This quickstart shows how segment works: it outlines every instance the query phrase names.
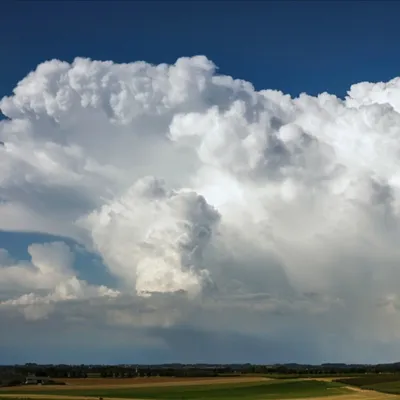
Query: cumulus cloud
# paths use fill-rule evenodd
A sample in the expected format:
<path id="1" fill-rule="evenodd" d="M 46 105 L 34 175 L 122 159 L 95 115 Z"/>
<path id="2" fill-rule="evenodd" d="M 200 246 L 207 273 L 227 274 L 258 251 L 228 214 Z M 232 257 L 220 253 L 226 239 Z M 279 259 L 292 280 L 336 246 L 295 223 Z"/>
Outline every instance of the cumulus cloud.
<path id="1" fill-rule="evenodd" d="M 118 296 L 118 291 L 102 286 L 89 285 L 86 281 L 78 279 L 72 268 L 73 262 L 73 253 L 63 241 L 43 244 L 33 244 L 28 248 L 28 252 L 31 257 L 31 262 L 15 262 L 9 259 L 6 251 L 2 248 L 3 261 L 0 265 L 0 288 L 2 293 L 14 297 L 0 301 L 0 308 L 6 309 L 13 306 L 18 306 L 27 319 L 40 319 L 45 318 L 53 311 L 55 302 L 105 296 L 110 297 Z M 22 292 L 20 296 L 15 295 Z"/>
<path id="2" fill-rule="evenodd" d="M 7 119 L 0 123 L 0 230 L 32 231 L 70 238 L 101 257 L 116 286 L 97 286 L 80 278 L 71 251 L 65 243 L 33 244 L 29 247 L 30 261 L 12 260 L 4 249 L 0 251 L 0 310 L 5 319 L 21 314 L 37 323 L 49 323 L 49 317 L 65 321 L 91 321 L 96 324 L 149 330 L 173 347 L 179 345 L 165 332 L 196 330 L 208 335 L 224 332 L 240 337 L 266 337 L 269 343 L 287 342 L 298 333 L 315 338 L 318 358 L 337 354 L 338 336 L 348 343 L 342 349 L 353 349 L 354 358 L 361 355 L 350 344 L 357 338 L 370 346 L 395 343 L 400 334 L 400 319 L 398 303 L 400 203 L 400 79 L 384 83 L 359 83 L 351 87 L 345 100 L 325 93 L 315 97 L 302 94 L 296 99 L 275 90 L 258 91 L 248 82 L 217 74 L 215 65 L 205 57 L 180 58 L 174 65 L 153 65 L 143 62 L 121 64 L 78 58 L 71 64 L 55 60 L 45 62 L 18 83 L 12 95 L 1 100 L 0 107 Z"/>
<path id="3" fill-rule="evenodd" d="M 28 252 L 31 258 L 31 263 L 21 262 L 16 264 L 8 259 L 6 250 L 2 249 L 4 256 L 4 260 L 0 273 L 0 282 L 3 290 L 10 286 L 40 289 L 52 289 L 56 283 L 62 282 L 65 277 L 71 274 L 71 267 L 73 259 L 73 254 L 65 244 L 61 242 L 56 242 L 42 245 L 40 244 L 33 244 L 28 248 Z"/>
<path id="4" fill-rule="evenodd" d="M 125 280 L 126 285 L 132 284 L 138 293 L 165 292 L 183 291 L 198 293 L 208 277 L 209 270 L 202 267 L 202 253 L 211 238 L 213 226 L 219 218 L 217 211 L 207 204 L 203 197 L 194 192 L 173 192 L 165 189 L 163 182 L 150 178 L 140 180 L 132 187 L 128 189 L 127 194 L 89 215 L 84 223 L 92 234 L 93 242 L 113 274 Z"/>

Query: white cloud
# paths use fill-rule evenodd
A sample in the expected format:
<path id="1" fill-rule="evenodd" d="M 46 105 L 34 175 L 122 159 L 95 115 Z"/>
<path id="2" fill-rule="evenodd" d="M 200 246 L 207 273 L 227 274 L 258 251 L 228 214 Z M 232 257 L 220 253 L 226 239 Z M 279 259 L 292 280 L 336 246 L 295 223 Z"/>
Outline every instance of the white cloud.
<path id="1" fill-rule="evenodd" d="M 2 293 L 9 293 L 13 297 L 0 301 L 0 308 L 7 309 L 13 306 L 18 306 L 27 319 L 38 320 L 47 317 L 54 309 L 54 302 L 101 297 L 113 297 L 118 296 L 119 292 L 104 286 L 95 286 L 77 278 L 72 268 L 73 262 L 73 253 L 63 241 L 43 244 L 33 244 L 27 249 L 32 261 L 15 263 L 7 257 L 7 253 L 2 248 L 3 261 L 0 265 L 0 288 Z M 19 296 L 15 295 L 21 292 L 26 292 Z"/>
<path id="2" fill-rule="evenodd" d="M 169 192 L 161 181 L 145 177 L 128 190 L 127 194 L 89 215 L 83 223 L 91 232 L 95 248 L 102 255 L 111 272 L 123 280 L 126 286 L 136 287 L 137 293 L 166 292 L 183 291 L 198 293 L 204 281 L 208 279 L 208 271 L 202 264 L 202 253 L 211 238 L 213 228 L 219 217 L 218 213 L 206 203 L 202 197 L 193 192 Z"/>
<path id="3" fill-rule="evenodd" d="M 71 238 L 101 256 L 110 274 L 117 279 L 117 288 L 100 287 L 81 279 L 75 269 L 71 250 L 63 243 L 30 246 L 31 261 L 12 261 L 4 251 L 0 252 L 1 312 L 7 315 L 22 311 L 27 318 L 43 324 L 43 318 L 60 318 L 66 321 L 83 320 L 111 326 L 116 324 L 137 329 L 178 329 L 179 325 L 210 332 L 221 331 L 250 335 L 268 334 L 289 341 L 290 332 L 311 333 L 318 339 L 321 353 L 332 346 L 322 339 L 327 335 L 338 335 L 349 341 L 360 336 L 372 346 L 382 340 L 392 344 L 400 335 L 400 316 L 397 305 L 400 253 L 398 249 L 400 200 L 400 79 L 378 84 L 362 83 L 352 86 L 345 100 L 325 93 L 315 97 L 304 94 L 294 99 L 275 90 L 255 91 L 250 83 L 215 74 L 216 67 L 206 57 L 181 58 L 173 65 L 151 65 L 144 62 L 121 64 L 78 58 L 71 64 L 55 60 L 43 63 L 18 84 L 12 96 L 1 99 L 0 108 L 9 119 L 0 122 L 0 186 L 0 229 L 39 232 Z"/>
<path id="4" fill-rule="evenodd" d="M 0 269 L 0 284 L 4 290 L 13 286 L 17 288 L 23 287 L 37 289 L 50 289 L 67 277 L 71 275 L 71 267 L 73 260 L 73 255 L 67 246 L 61 242 L 57 242 L 42 245 L 40 244 L 33 244 L 28 248 L 28 252 L 31 258 L 31 263 L 23 262 L 15 263 L 8 259 Z M 3 254 L 6 252 L 3 249 Z"/>

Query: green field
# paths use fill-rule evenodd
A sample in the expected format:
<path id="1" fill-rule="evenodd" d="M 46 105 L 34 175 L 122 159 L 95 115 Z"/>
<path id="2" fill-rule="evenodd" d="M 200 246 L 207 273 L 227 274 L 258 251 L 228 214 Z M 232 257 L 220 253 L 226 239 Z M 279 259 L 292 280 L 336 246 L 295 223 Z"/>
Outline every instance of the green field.
<path id="1" fill-rule="evenodd" d="M 396 380 L 398 381 L 393 381 L 389 382 L 379 383 L 371 385 L 365 386 L 362 388 L 374 390 L 380 392 L 392 394 L 400 394 L 400 380 Z"/>
<path id="2" fill-rule="evenodd" d="M 335 381 L 343 383 L 347 385 L 351 385 L 361 387 L 369 386 L 383 383 L 394 382 L 400 381 L 400 374 L 366 374 L 366 375 L 355 377 L 338 379 Z"/>
<path id="3" fill-rule="evenodd" d="M 359 387 L 363 389 L 367 389 L 385 393 L 396 394 L 400 394 L 400 374 L 373 374 L 355 378 L 341 379 L 337 380 L 337 381 L 347 385 L 351 385 Z"/>
<path id="4" fill-rule="evenodd" d="M 66 391 L 47 390 L 45 391 L 35 390 L 30 393 L 36 394 L 57 395 L 64 394 L 70 396 L 82 396 L 125 398 L 155 399 L 188 400 L 192 399 L 197 400 L 205 399 L 209 400 L 226 399 L 281 399 L 303 398 L 336 395 L 348 393 L 339 383 L 325 382 L 308 380 L 306 381 L 267 382 L 259 383 L 206 385 L 186 386 L 175 386 L 130 388 L 116 389 L 73 389 Z M 29 398 L 29 392 L 25 391 L 20 395 L 25 399 Z M 16 394 L 16 391 L 11 392 L 1 392 Z"/>

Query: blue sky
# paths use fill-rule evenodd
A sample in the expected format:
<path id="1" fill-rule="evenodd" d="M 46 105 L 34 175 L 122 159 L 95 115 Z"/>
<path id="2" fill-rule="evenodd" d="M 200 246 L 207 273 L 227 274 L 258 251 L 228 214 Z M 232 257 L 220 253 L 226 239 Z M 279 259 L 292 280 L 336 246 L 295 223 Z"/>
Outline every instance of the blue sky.
<path id="1" fill-rule="evenodd" d="M 0 65 L 0 97 L 10 96 L 15 85 L 41 63 L 53 59 L 71 62 L 77 57 L 86 57 L 95 60 L 111 60 L 115 63 L 130 63 L 142 60 L 152 64 L 174 64 L 178 58 L 204 55 L 218 67 L 218 73 L 251 82 L 257 90 L 276 89 L 295 97 L 304 92 L 314 96 L 325 91 L 344 98 L 352 84 L 362 82 L 385 82 L 399 75 L 400 55 L 398 50 L 400 2 L 392 1 L 256 1 L 147 2 L 131 1 L 40 1 L 14 1 L 1 6 L 0 22 L 3 56 Z M 119 310 L 134 309 L 155 309 L 158 302 L 175 310 L 177 299 L 171 298 L 161 301 L 157 299 L 149 305 L 142 299 L 135 299 L 129 307 L 125 299 L 121 300 L 113 317 L 121 323 L 118 341 L 111 344 L 113 332 L 109 327 L 99 328 L 104 309 L 91 308 L 90 315 L 95 321 L 88 329 L 98 337 L 88 344 L 81 326 L 76 326 L 61 318 L 68 314 L 63 305 L 46 323 L 33 318 L 26 323 L 10 316 L 10 334 L 0 333 L 0 363 L 2 352 L 5 362 L 43 361 L 47 362 L 129 362 L 133 356 L 138 362 L 193 361 L 250 361 L 263 362 L 262 351 L 270 355 L 266 362 L 390 361 L 398 342 L 392 338 L 386 342 L 367 337 L 356 341 L 356 335 L 366 331 L 363 324 L 349 327 L 343 321 L 352 315 L 333 310 L 332 319 L 326 318 L 326 326 L 337 317 L 339 329 L 319 326 L 311 316 L 304 327 L 300 314 L 287 321 L 280 316 L 292 307 L 282 301 L 284 311 L 274 310 L 265 326 L 254 318 L 254 332 L 242 331 L 224 314 L 212 314 L 211 320 L 220 319 L 223 326 L 216 332 L 198 308 L 186 305 L 178 308 L 184 315 L 174 329 L 168 330 L 169 319 L 156 326 L 150 316 L 143 324 L 150 327 L 137 326 L 137 317 L 122 315 Z M 40 233 L 9 232 L 0 224 L 0 247 L 7 250 L 9 257 L 25 265 L 31 258 L 27 248 L 33 243 L 64 241 L 75 253 L 74 267 L 78 278 L 96 286 L 105 285 L 130 295 L 129 276 L 121 273 L 118 256 L 131 246 L 129 241 L 109 255 L 106 241 L 97 243 L 99 255 L 76 247 L 79 235 L 68 224 L 68 217 L 57 219 L 50 200 L 62 197 L 52 177 L 39 171 L 37 181 L 28 181 L 29 170 L 19 181 L 18 168 L 10 160 L 10 182 L 23 182 L 20 187 L 0 187 L 0 199 L 15 199 L 41 210 L 48 208 L 50 213 L 43 212 L 43 220 L 47 221 Z M 282 274 L 280 263 L 271 256 L 267 261 L 260 255 L 248 263 L 254 270 L 254 276 L 237 270 L 237 275 L 228 290 L 238 284 L 240 295 L 250 299 L 269 298 L 275 294 L 292 299 L 288 284 L 276 289 L 286 278 L 287 270 Z M 129 165 L 130 154 L 122 151 L 133 143 L 117 143 L 124 157 L 112 159 L 104 156 L 108 149 L 92 153 L 90 138 L 81 142 L 83 149 L 97 161 L 123 169 L 136 178 L 136 165 Z M 91 194 L 74 187 L 77 206 L 69 204 L 70 196 L 59 206 L 71 214 L 90 203 L 96 210 L 104 193 L 97 181 L 88 180 L 97 189 Z M 152 160 L 159 172 L 187 183 L 180 173 L 198 167 L 193 163 L 185 164 L 186 160 L 180 153 L 175 157 L 182 162 L 175 167 L 164 147 L 160 147 L 166 158 Z M 56 338 L 49 336 L 48 353 L 43 353 L 37 345 L 48 338 L 42 334 L 56 328 L 70 333 L 63 352 L 54 353 L 58 348 Z M 41 125 L 43 115 L 31 112 L 24 115 L 45 139 L 53 125 Z M 310 340 L 318 337 L 318 329 L 332 336 L 330 346 L 325 339 L 316 345 Z M 354 301 L 350 286 L 339 285 L 338 293 Z M 21 347 L 21 327 L 32 335 L 31 342 Z M 363 255 L 356 254 L 343 261 L 343 265 L 353 266 Z M 201 344 L 202 352 L 189 350 L 193 336 Z M 47 260 L 45 251 L 39 247 L 37 260 Z M 27 314 L 41 315 L 35 307 L 22 310 Z M 100 256 L 108 257 L 111 267 L 109 271 Z M 272 265 L 267 273 L 258 267 L 262 264 Z M 34 101 L 41 93 L 26 92 Z M 103 120 L 93 125 L 93 130 L 99 130 Z M 358 342 L 373 349 L 366 353 Z M 328 295 L 322 296 L 319 302 L 330 301 Z M 79 314 L 72 314 L 71 321 L 83 317 Z M 87 125 L 82 125 L 82 138 L 86 133 Z M 229 325 L 229 337 L 222 336 Z M 0 275 L 0 302 L 3 297 Z M 311 297 L 316 293 L 310 289 L 306 294 Z M 268 326 L 268 335 L 261 334 Z M 265 280 L 268 291 L 260 282 Z M 307 329 L 314 329 L 310 337 Z M 192 318 L 197 312 L 200 319 Z M 138 341 L 132 344 L 133 335 Z M 231 348 L 239 349 L 231 354 Z M 27 157 L 29 149 L 22 154 Z"/>
<path id="2" fill-rule="evenodd" d="M 133 60 L 145 60 L 152 63 L 172 63 L 179 57 L 203 54 L 215 62 L 222 73 L 250 81 L 259 89 L 275 88 L 294 95 L 304 92 L 315 94 L 325 91 L 343 96 L 351 84 L 362 81 L 386 81 L 397 75 L 400 56 L 396 50 L 400 31 L 397 18 L 400 10 L 400 4 L 395 1 L 231 1 L 174 2 L 130 1 L 88 1 L 26 2 L 9 2 L 2 6 L 0 33 L 6 40 L 4 47 L 7 54 L 0 67 L 0 93 L 9 94 L 15 84 L 39 63 L 54 58 L 70 61 L 79 56 L 118 62 L 129 62 Z"/>

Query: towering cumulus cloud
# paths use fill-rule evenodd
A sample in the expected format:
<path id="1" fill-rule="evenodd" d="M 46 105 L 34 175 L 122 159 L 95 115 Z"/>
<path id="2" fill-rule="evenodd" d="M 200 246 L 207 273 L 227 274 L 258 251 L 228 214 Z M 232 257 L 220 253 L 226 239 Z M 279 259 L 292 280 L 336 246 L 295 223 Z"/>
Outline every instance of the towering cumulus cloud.
<path id="1" fill-rule="evenodd" d="M 325 93 L 315 97 L 302 94 L 297 99 L 273 90 L 256 91 L 250 83 L 217 74 L 215 65 L 205 57 L 179 58 L 174 65 L 151 65 L 144 62 L 121 64 L 78 58 L 71 64 L 55 60 L 43 63 L 16 85 L 13 95 L 0 101 L 5 118 L 0 125 L 0 230 L 45 233 L 55 238 L 46 244 L 32 244 L 28 249 L 29 260 L 14 260 L 5 249 L 0 249 L 0 319 L 16 325 L 34 319 L 36 326 L 85 324 L 87 330 L 120 326 L 140 332 L 159 346 L 190 354 L 190 346 L 176 337 L 197 334 L 215 356 L 213 343 L 234 347 L 242 340 L 275 357 L 306 357 L 318 361 L 330 357 L 368 360 L 379 354 L 389 357 L 400 334 L 400 246 L 400 79 L 378 84 L 364 83 L 353 85 L 344 100 Z M 74 262 L 73 241 L 101 258 L 108 272 L 109 284 L 97 285 L 97 264 L 92 264 L 89 277 L 83 280 L 79 265 Z M 270 354 L 282 344 L 287 350 Z M 12 339 L 2 332 L 2 342 Z M 221 334 L 230 339 L 218 341 Z"/>
<path id="2" fill-rule="evenodd" d="M 208 278 L 208 270 L 202 267 L 202 254 L 210 239 L 213 226 L 218 221 L 218 213 L 199 195 L 194 192 L 172 192 L 165 189 L 163 182 L 150 178 L 146 178 L 139 181 L 122 197 L 94 212 L 88 218 L 88 228 L 92 235 L 96 247 L 113 273 L 135 287 L 138 293 L 147 294 L 154 292 L 171 292 L 183 290 L 195 294 L 202 289 L 204 278 Z"/>

